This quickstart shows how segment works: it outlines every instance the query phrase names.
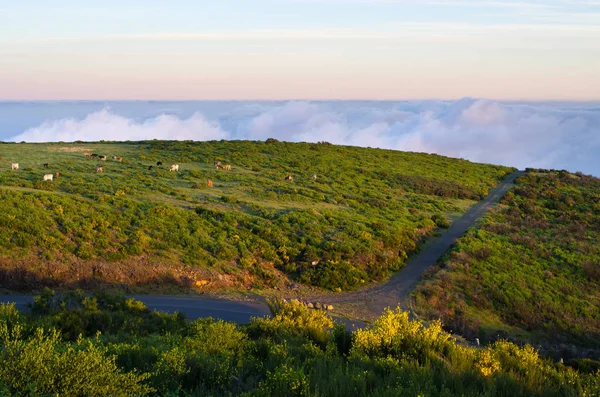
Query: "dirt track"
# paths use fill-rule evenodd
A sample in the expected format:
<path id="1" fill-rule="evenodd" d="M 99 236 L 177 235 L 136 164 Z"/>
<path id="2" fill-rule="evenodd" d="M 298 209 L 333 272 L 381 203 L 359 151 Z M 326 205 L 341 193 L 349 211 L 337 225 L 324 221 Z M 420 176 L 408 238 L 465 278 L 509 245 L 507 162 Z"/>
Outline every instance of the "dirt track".
<path id="1" fill-rule="evenodd" d="M 366 320 L 372 320 L 378 317 L 386 307 L 395 308 L 399 305 L 405 310 L 409 308 L 409 300 L 411 292 L 418 283 L 421 276 L 428 268 L 436 264 L 441 257 L 449 250 L 457 238 L 459 238 L 481 218 L 489 208 L 493 207 L 499 200 L 514 184 L 515 179 L 525 172 L 517 171 L 509 176 L 489 193 L 487 197 L 476 204 L 460 218 L 452 224 L 450 228 L 425 249 L 408 261 L 406 266 L 396 274 L 387 282 L 364 290 L 321 297 L 320 300 L 333 304 L 339 312 L 353 318 L 358 318 Z M 310 300 L 319 300 L 319 296 Z"/>

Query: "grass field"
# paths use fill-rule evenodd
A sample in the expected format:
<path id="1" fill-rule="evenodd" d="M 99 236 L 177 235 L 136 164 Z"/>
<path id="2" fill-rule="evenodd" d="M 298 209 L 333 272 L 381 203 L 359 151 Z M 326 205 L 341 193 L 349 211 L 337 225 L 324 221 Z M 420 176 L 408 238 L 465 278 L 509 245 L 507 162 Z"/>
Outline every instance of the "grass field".
<path id="1" fill-rule="evenodd" d="M 5 289 L 32 290 L 44 285 L 55 287 L 79 287 L 176 288 L 214 290 L 229 288 L 247 290 L 284 289 L 297 283 L 333 290 L 348 290 L 384 278 L 399 268 L 422 240 L 457 217 L 513 169 L 432 155 L 321 144 L 240 141 L 200 142 L 151 141 L 123 143 L 0 144 L 0 198 L 4 208 L 0 216 L 0 269 Z M 107 156 L 107 161 L 85 158 L 86 151 Z M 215 169 L 216 160 L 233 167 L 230 171 Z M 52 182 L 42 180 L 46 173 L 59 174 Z M 170 164 L 179 164 L 179 172 L 169 172 Z M 95 172 L 96 164 L 104 165 L 104 173 Z M 19 163 L 19 170 L 11 170 L 10 163 Z M 122 162 L 111 161 L 113 156 L 124 157 Z M 292 174 L 292 182 L 283 179 Z"/>

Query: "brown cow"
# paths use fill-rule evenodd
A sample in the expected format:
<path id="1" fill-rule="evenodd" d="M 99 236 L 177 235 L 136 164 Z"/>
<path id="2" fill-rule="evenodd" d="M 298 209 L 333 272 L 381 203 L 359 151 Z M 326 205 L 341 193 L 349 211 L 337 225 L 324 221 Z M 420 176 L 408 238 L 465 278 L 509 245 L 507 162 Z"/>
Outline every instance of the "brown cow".
<path id="1" fill-rule="evenodd" d="M 103 172 L 104 168 L 105 167 L 101 165 L 97 165 L 96 168 L 96 172 Z"/>
<path id="2" fill-rule="evenodd" d="M 293 176 L 289 175 L 288 174 L 285 178 L 286 181 L 293 181 Z"/>
<path id="3" fill-rule="evenodd" d="M 84 154 L 86 158 L 90 158 L 93 157 L 93 153 L 84 153 Z"/>
<path id="4" fill-rule="evenodd" d="M 212 180 L 208 179 L 207 181 L 207 185 L 209 188 L 213 188 L 213 184 Z"/>
<path id="5" fill-rule="evenodd" d="M 54 175 L 54 178 L 59 178 L 59 174 L 57 171 Z"/>

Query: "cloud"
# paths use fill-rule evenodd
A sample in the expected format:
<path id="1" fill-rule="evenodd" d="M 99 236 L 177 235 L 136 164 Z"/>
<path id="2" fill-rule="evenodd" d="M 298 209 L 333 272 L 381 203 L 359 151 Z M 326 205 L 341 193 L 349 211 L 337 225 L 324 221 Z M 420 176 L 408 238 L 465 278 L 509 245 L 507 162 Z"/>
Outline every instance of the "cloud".
<path id="1" fill-rule="evenodd" d="M 40 126 L 28 129 L 10 140 L 39 142 L 43 141 L 172 139 L 183 140 L 240 139 L 262 140 L 271 137 L 287 141 L 327 141 L 338 144 L 434 153 L 481 162 L 526 167 L 559 168 L 600 175 L 600 107 L 587 104 L 558 103 L 534 104 L 506 103 L 481 99 L 466 98 L 456 101 L 355 102 L 349 101 L 315 102 L 301 101 L 277 102 L 238 102 L 229 104 L 207 118 L 204 103 L 185 103 L 190 109 L 177 111 L 177 102 L 167 105 L 175 115 L 156 114 L 139 120 L 122 116 L 107 109 L 94 112 L 81 119 L 69 118 L 44 122 Z M 191 114 L 187 119 L 183 114 Z"/>
<path id="2" fill-rule="evenodd" d="M 197 113 L 186 119 L 181 119 L 176 116 L 164 114 L 139 122 L 112 113 L 106 108 L 90 114 L 81 120 L 69 118 L 45 122 L 37 127 L 29 129 L 14 137 L 13 141 L 41 142 L 54 141 L 64 141 L 68 142 L 78 140 L 88 141 L 111 140 L 141 140 L 146 139 L 183 140 L 201 140 L 224 139 L 228 134 L 220 130 L 219 126 L 206 120 L 201 114 Z"/>

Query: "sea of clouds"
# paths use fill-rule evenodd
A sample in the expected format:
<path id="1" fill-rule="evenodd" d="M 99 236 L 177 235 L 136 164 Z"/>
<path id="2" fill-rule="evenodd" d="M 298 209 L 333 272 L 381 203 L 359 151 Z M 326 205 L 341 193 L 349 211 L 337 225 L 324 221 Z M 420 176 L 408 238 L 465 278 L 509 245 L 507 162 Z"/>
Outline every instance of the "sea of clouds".
<path id="1" fill-rule="evenodd" d="M 515 166 L 520 168 L 531 167 L 565 169 L 600 176 L 600 103 L 532 103 L 500 102 L 481 99 L 466 98 L 456 101 L 407 101 L 391 102 L 359 101 L 203 102 L 0 102 L 0 140 L 26 142 L 166 139 L 175 140 L 205 140 L 238 139 L 261 140 L 271 137 L 281 140 L 315 142 L 323 140 L 338 144 L 434 153 L 482 162 Z"/>

